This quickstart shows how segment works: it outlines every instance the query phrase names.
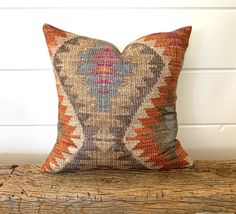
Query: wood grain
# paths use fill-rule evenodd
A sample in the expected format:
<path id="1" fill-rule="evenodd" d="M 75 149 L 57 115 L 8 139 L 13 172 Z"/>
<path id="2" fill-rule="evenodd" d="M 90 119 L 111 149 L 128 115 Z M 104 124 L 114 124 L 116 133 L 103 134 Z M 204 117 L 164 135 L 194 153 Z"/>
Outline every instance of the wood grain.
<path id="1" fill-rule="evenodd" d="M 190 169 L 163 171 L 159 172 L 149 171 L 143 171 L 139 172 L 131 171 L 101 171 L 103 170 L 68 173 L 56 174 L 49 174 L 41 173 L 38 165 L 8 166 L 9 174 L 0 175 L 0 213 L 88 213 L 176 213 L 199 213 L 204 212 L 217 213 L 221 212 L 226 213 L 232 213 L 236 212 L 236 160 L 230 161 L 195 161 L 194 167 Z M 6 165 L 0 167 L 0 171 L 7 169 Z"/>

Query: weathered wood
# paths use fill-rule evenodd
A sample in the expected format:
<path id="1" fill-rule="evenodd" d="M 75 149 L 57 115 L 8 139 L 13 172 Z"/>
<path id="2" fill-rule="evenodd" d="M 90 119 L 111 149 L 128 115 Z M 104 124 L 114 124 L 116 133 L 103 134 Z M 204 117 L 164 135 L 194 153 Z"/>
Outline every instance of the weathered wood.
<path id="1" fill-rule="evenodd" d="M 0 175 L 4 175 L 13 173 L 15 169 L 18 165 L 10 164 L 0 164 Z"/>
<path id="2" fill-rule="evenodd" d="M 43 213 L 138 213 L 146 214 L 151 213 L 202 213 L 206 212 L 215 213 L 236 213 L 236 160 L 232 161 L 195 161 L 194 167 L 190 169 L 163 171 L 159 172 L 153 171 L 143 171 L 139 172 L 131 171 L 101 171 L 103 170 L 56 174 L 49 174 L 41 173 L 38 165 L 8 166 L 0 166 L 0 173 L 3 169 L 5 173 L 0 174 L 0 213 L 22 213 L 26 214 Z"/>

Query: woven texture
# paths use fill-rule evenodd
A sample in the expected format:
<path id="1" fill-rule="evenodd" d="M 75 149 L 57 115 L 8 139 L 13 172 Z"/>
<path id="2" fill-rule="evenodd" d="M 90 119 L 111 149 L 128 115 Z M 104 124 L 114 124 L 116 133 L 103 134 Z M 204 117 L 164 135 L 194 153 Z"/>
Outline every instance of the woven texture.
<path id="1" fill-rule="evenodd" d="M 126 46 L 122 53 L 113 45 L 105 41 L 81 36 L 61 30 L 49 25 L 45 24 L 43 28 L 46 40 L 53 65 L 56 79 L 59 103 L 58 132 L 56 144 L 42 167 L 43 171 L 54 172 L 73 170 L 102 169 L 159 169 L 180 168 L 189 166 L 193 163 L 176 138 L 178 128 L 175 105 L 176 99 L 176 89 L 178 78 L 183 62 L 184 55 L 187 47 L 192 27 L 185 27 L 171 32 L 151 34 L 138 39 Z"/>

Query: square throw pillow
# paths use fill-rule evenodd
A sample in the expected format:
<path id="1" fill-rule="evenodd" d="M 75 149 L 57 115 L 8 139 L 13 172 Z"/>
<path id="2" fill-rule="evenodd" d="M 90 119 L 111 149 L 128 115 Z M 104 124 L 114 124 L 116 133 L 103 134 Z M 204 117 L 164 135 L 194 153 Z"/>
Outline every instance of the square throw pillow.
<path id="1" fill-rule="evenodd" d="M 59 105 L 58 128 L 58 135 L 55 145 L 41 169 L 47 172 L 57 172 L 74 170 L 103 169 L 115 169 L 126 170 L 183 168 L 192 165 L 192 161 L 176 138 L 178 128 L 175 103 L 176 103 L 176 88 L 179 74 L 181 70 L 186 49 L 188 45 L 191 27 L 189 26 L 170 32 L 150 34 L 138 39 L 131 43 L 121 52 L 111 43 L 102 40 L 76 35 L 46 24 L 43 28 L 54 70 L 57 86 Z"/>

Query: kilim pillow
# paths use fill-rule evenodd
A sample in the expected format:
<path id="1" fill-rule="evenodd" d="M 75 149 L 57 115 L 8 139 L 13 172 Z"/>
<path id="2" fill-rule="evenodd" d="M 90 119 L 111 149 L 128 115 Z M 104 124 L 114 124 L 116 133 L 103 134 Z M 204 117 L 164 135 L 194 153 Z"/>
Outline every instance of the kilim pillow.
<path id="1" fill-rule="evenodd" d="M 72 170 L 103 169 L 121 169 L 125 170 L 140 169 L 159 169 L 182 168 L 192 165 L 192 161 L 176 138 L 177 133 L 176 100 L 176 88 L 191 30 L 189 26 L 170 32 L 150 34 L 138 39 L 131 43 L 121 52 L 111 43 L 101 40 L 81 36 L 61 30 L 49 25 L 45 24 L 43 28 L 54 70 L 57 86 L 59 103 L 58 132 L 56 144 L 42 167 L 42 171 L 55 172 Z"/>

